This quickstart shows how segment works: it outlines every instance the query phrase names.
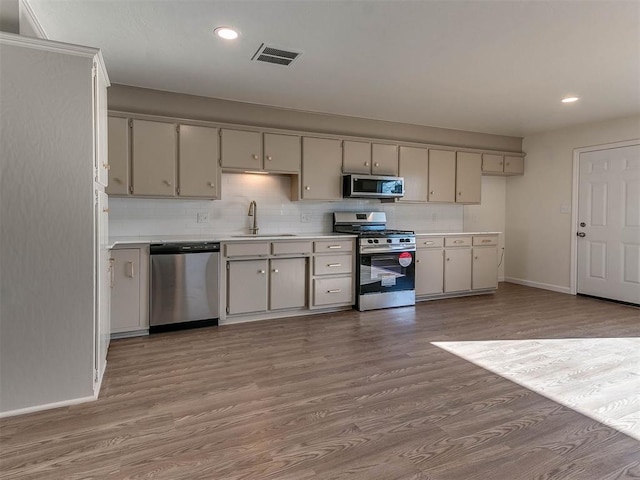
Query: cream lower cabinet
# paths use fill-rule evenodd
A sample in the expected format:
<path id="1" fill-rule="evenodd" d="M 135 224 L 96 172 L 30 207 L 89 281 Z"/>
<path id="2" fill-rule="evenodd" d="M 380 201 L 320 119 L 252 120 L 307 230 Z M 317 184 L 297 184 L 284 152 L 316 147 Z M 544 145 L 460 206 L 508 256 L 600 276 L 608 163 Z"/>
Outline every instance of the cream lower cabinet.
<path id="1" fill-rule="evenodd" d="M 471 253 L 472 237 L 468 236 L 457 236 L 453 237 L 445 237 L 444 246 L 444 293 L 466 291 L 471 289 Z"/>
<path id="2" fill-rule="evenodd" d="M 493 289 L 498 287 L 498 236 L 473 236 L 472 261 L 472 290 L 485 289 Z"/>
<path id="3" fill-rule="evenodd" d="M 121 337 L 146 334 L 149 328 L 148 309 L 149 269 L 149 262 L 148 247 L 143 248 L 128 248 L 111 250 L 112 267 L 111 318 L 111 333 L 113 337 Z"/>
<path id="4" fill-rule="evenodd" d="M 265 312 L 268 307 L 268 260 L 236 260 L 227 262 L 227 313 L 232 315 L 235 314 Z"/>
<path id="5" fill-rule="evenodd" d="M 417 249 L 416 254 L 415 284 L 417 296 L 442 294 L 444 286 L 444 264 L 443 237 L 427 237 L 425 238 L 417 237 L 416 244 Z"/>
<path id="6" fill-rule="evenodd" d="M 306 272 L 307 258 L 287 258 L 285 259 L 272 259 L 269 261 L 270 265 L 269 282 L 270 286 L 269 297 L 269 306 L 270 310 L 297 308 L 306 306 Z"/>

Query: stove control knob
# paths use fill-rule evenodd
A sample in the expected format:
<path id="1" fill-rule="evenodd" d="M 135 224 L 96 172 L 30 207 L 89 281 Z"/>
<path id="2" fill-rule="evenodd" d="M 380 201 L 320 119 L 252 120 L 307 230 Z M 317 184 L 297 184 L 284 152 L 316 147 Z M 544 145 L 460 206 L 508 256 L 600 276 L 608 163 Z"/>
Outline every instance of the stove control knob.
<path id="1" fill-rule="evenodd" d="M 380 240 L 376 239 L 375 238 L 374 243 L 379 243 L 379 241 Z"/>
<path id="2" fill-rule="evenodd" d="M 387 243 L 392 243 L 392 239 L 387 239 Z"/>
<path id="3" fill-rule="evenodd" d="M 369 239 L 368 242 L 368 243 L 372 244 L 370 243 L 373 243 L 373 240 L 371 239 Z"/>
<path id="4" fill-rule="evenodd" d="M 405 242 L 405 239 L 400 238 L 402 239 L 398 240 L 401 242 Z"/>

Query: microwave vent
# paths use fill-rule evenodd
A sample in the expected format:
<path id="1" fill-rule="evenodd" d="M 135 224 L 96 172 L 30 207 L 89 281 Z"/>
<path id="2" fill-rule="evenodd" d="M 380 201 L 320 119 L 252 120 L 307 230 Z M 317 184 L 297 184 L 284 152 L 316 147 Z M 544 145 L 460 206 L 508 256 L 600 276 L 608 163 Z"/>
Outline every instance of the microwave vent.
<path id="1" fill-rule="evenodd" d="M 286 66 L 291 65 L 301 54 L 300 52 L 296 52 L 274 47 L 268 46 L 267 47 L 263 42 L 253 56 L 251 60 Z"/>

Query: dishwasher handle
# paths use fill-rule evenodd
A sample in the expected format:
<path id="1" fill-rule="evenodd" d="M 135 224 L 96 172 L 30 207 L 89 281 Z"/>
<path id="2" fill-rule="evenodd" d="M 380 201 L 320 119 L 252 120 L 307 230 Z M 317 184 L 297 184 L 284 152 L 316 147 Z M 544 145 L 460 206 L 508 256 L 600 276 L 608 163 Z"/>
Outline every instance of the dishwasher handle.
<path id="1" fill-rule="evenodd" d="M 168 243 L 150 244 L 150 255 L 165 255 L 188 254 L 195 253 L 220 252 L 220 242 L 190 242 L 188 243 Z"/>

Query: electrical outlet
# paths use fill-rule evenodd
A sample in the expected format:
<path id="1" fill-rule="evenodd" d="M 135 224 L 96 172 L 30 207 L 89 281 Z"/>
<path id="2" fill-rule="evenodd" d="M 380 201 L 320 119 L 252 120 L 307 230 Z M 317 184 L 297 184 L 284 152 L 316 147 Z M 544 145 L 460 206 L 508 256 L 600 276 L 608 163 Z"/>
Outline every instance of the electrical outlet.
<path id="1" fill-rule="evenodd" d="M 309 223 L 310 221 L 310 214 L 306 213 L 302 213 L 300 219 L 301 223 Z"/>
<path id="2" fill-rule="evenodd" d="M 202 223 L 207 223 L 209 220 L 209 215 L 208 213 L 200 212 L 201 213 L 197 213 L 197 223 L 201 224 Z"/>

